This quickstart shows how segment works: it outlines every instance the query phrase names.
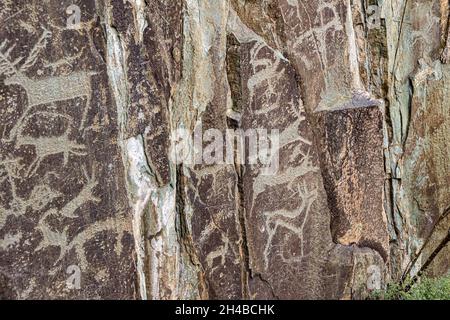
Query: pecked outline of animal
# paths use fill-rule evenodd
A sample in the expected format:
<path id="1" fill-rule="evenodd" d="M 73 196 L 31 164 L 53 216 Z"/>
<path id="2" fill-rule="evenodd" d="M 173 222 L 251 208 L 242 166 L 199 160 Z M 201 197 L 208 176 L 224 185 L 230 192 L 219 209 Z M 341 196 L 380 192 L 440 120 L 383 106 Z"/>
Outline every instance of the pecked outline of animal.
<path id="1" fill-rule="evenodd" d="M 48 156 L 63 153 L 64 159 L 63 166 L 67 165 L 70 153 L 71 154 L 82 156 L 88 155 L 85 151 L 85 146 L 77 143 L 69 139 L 69 129 L 61 136 L 41 137 L 23 136 L 17 138 L 17 147 L 25 145 L 33 145 L 35 148 L 36 158 L 29 167 L 27 172 L 27 176 L 35 174 L 43 159 Z"/>
<path id="2" fill-rule="evenodd" d="M 97 169 L 94 165 L 91 175 L 89 175 L 87 170 L 83 166 L 82 171 L 86 181 L 85 184 L 79 194 L 69 202 L 65 206 L 65 207 L 60 210 L 60 214 L 65 217 L 72 218 L 76 218 L 78 217 L 75 213 L 77 209 L 78 209 L 83 205 L 88 202 L 96 203 L 100 203 L 101 199 L 94 195 L 94 190 L 99 184 L 96 174 Z"/>
<path id="3" fill-rule="evenodd" d="M 16 148 L 20 148 L 22 146 L 31 145 L 35 147 L 36 158 L 30 165 L 26 174 L 28 177 L 34 174 L 38 169 L 42 160 L 48 156 L 63 153 L 64 158 L 63 165 L 66 166 L 69 160 L 69 155 L 72 154 L 80 156 L 84 156 L 87 155 L 84 145 L 77 143 L 69 139 L 70 133 L 70 128 L 69 126 L 61 136 L 53 136 L 35 137 L 27 135 L 22 135 L 23 126 L 21 126 L 17 135 L 16 144 Z M 59 115 L 65 118 L 70 119 L 67 115 Z M 47 112 L 36 112 L 39 113 L 49 113 Z"/>
<path id="4" fill-rule="evenodd" d="M 4 40 L 0 45 L 0 75 L 5 75 L 4 85 L 20 85 L 26 92 L 28 100 L 28 109 L 34 106 L 55 102 L 74 99 L 79 97 L 86 98 L 86 102 L 79 128 L 80 131 L 84 128 L 91 101 L 91 76 L 97 74 L 97 72 L 76 71 L 69 74 L 52 77 L 47 77 L 35 80 L 29 77 L 24 73 L 35 63 L 39 51 L 45 47 L 47 43 L 47 39 L 51 36 L 51 32 L 45 29 L 41 36 L 23 65 L 19 68 L 16 66 L 23 60 L 22 56 L 13 61 L 10 56 L 15 44 L 3 52 L 9 40 Z"/>
<path id="5" fill-rule="evenodd" d="M 307 221 L 308 221 L 312 205 L 317 200 L 318 194 L 317 188 L 309 189 L 304 181 L 302 184 L 297 186 L 298 191 L 297 192 L 301 200 L 300 207 L 293 210 L 292 211 L 283 209 L 270 212 L 263 212 L 266 219 L 265 224 L 268 235 L 264 250 L 264 266 L 267 271 L 269 264 L 269 258 L 270 250 L 273 245 L 272 243 L 279 228 L 284 228 L 297 237 L 300 241 L 300 255 L 297 260 L 307 256 L 305 252 L 304 232 Z M 297 220 L 300 224 L 298 227 L 293 221 Z"/>

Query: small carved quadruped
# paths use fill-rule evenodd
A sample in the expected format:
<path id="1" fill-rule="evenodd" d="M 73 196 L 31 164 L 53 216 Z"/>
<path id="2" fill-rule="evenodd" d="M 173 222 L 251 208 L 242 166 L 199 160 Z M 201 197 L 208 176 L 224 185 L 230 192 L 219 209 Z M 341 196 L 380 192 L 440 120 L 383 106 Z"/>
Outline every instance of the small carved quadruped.
<path id="1" fill-rule="evenodd" d="M 48 156 L 63 153 L 64 159 L 64 166 L 68 163 L 69 155 L 71 154 L 81 156 L 88 155 L 85 151 L 85 146 L 77 143 L 69 139 L 69 134 L 67 130 L 62 136 L 43 137 L 19 136 L 17 139 L 17 146 L 19 147 L 23 145 L 31 145 L 35 147 L 36 158 L 30 166 L 27 173 L 27 177 L 35 174 L 40 165 L 42 160 Z"/>

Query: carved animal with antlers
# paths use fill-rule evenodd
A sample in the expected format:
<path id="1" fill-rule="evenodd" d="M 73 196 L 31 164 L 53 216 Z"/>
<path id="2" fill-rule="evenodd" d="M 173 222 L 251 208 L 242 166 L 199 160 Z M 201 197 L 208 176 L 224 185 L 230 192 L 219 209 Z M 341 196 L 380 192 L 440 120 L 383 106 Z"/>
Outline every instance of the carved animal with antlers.
<path id="1" fill-rule="evenodd" d="M 51 31 L 45 30 L 23 64 L 19 69 L 17 65 L 23 60 L 22 56 L 12 61 L 10 55 L 15 45 L 4 51 L 9 40 L 4 40 L 0 45 L 0 75 L 5 75 L 5 85 L 20 85 L 25 89 L 28 99 L 28 108 L 38 105 L 68 100 L 80 97 L 86 98 L 86 104 L 80 125 L 80 130 L 83 129 L 86 120 L 91 98 L 91 75 L 97 73 L 89 72 L 79 71 L 66 75 L 51 77 L 35 80 L 28 77 L 25 73 L 36 61 L 39 51 L 46 47 L 47 43 L 47 39 L 51 37 Z"/>

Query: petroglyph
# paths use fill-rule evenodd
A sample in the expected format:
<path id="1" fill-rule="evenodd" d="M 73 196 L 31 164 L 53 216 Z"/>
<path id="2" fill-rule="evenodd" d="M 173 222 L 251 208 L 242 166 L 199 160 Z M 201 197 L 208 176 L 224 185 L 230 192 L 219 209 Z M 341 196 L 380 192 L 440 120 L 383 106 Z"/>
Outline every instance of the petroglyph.
<path id="1" fill-rule="evenodd" d="M 5 84 L 8 85 L 17 84 L 21 86 L 26 90 L 30 107 L 43 104 L 73 99 L 79 97 L 83 97 L 87 99 L 86 105 L 88 109 L 90 102 L 91 90 L 90 79 L 91 75 L 97 74 L 94 72 L 74 72 L 65 76 L 59 76 L 35 80 L 29 78 L 22 73 L 17 73 L 5 79 Z M 84 117 L 82 123 L 84 124 L 85 119 Z"/>
<path id="2" fill-rule="evenodd" d="M 253 114 L 263 116 L 276 112 L 276 109 L 281 109 L 291 117 L 292 121 L 283 124 L 283 129 L 279 136 L 279 143 L 278 152 L 287 148 L 292 148 L 289 158 L 292 163 L 298 158 L 300 159 L 295 166 L 287 166 L 275 175 L 266 176 L 260 172 L 253 180 L 251 211 L 252 211 L 259 195 L 269 188 L 276 186 L 282 186 L 287 185 L 288 190 L 293 190 L 297 179 L 306 175 L 312 172 L 318 172 L 319 168 L 313 163 L 310 153 L 312 142 L 310 138 L 304 137 L 300 134 L 300 128 L 307 125 L 304 107 L 301 101 L 296 100 L 294 95 L 288 96 L 280 94 L 280 90 L 287 90 L 290 88 L 280 87 L 280 83 L 286 80 L 287 74 L 287 69 L 292 67 L 287 62 L 271 52 L 262 42 L 257 43 L 250 49 L 251 65 L 251 75 L 248 80 L 247 84 L 249 91 L 250 103 L 254 105 L 255 111 Z M 263 91 L 260 89 L 264 89 L 262 95 L 255 93 Z M 255 166 L 255 170 L 261 170 Z M 272 53 L 267 56 L 267 52 Z"/>
<path id="3" fill-rule="evenodd" d="M 55 264 L 63 258 L 67 251 L 67 230 L 70 226 L 66 226 L 62 232 L 53 230 L 53 229 L 46 221 L 49 216 L 55 215 L 58 213 L 57 209 L 52 208 L 45 213 L 41 218 L 37 224 L 36 229 L 40 231 L 43 238 L 42 239 L 34 251 L 39 251 L 50 246 L 57 246 L 60 250 L 59 256 L 55 262 Z"/>
<path id="4" fill-rule="evenodd" d="M 17 174 L 18 160 L 5 167 L 7 174 L 7 178 L 12 196 L 12 200 L 9 204 L 9 208 L 6 208 L 0 205 L 0 229 L 4 228 L 8 216 L 13 216 L 18 217 L 26 214 L 28 207 L 34 211 L 38 211 L 43 209 L 55 199 L 62 195 L 58 192 L 53 190 L 48 186 L 50 174 L 46 174 L 43 179 L 44 183 L 34 186 L 32 191 L 28 199 L 24 199 L 19 196 L 17 191 L 18 187 L 15 179 L 20 178 Z"/>
<path id="5" fill-rule="evenodd" d="M 57 210 L 49 210 L 41 219 L 37 227 L 40 230 L 43 237 L 39 245 L 34 251 L 38 251 L 51 246 L 57 246 L 60 250 L 59 257 L 54 262 L 54 270 L 59 269 L 58 263 L 70 250 L 75 249 L 77 257 L 80 262 L 80 267 L 85 271 L 89 264 L 87 260 L 84 245 L 92 239 L 98 234 L 105 231 L 114 231 L 118 237 L 125 232 L 131 232 L 129 225 L 125 220 L 108 219 L 103 221 L 99 221 L 89 226 L 81 232 L 76 235 L 73 239 L 69 241 L 67 233 L 68 227 L 67 225 L 62 231 L 55 231 L 46 221 L 47 218 L 52 215 L 57 214 Z M 122 249 L 120 245 L 116 249 L 118 254 L 120 254 Z M 119 235 L 117 227 L 122 227 Z"/>
<path id="6" fill-rule="evenodd" d="M 62 136 L 42 137 L 35 138 L 30 136 L 24 136 L 20 135 L 17 139 L 17 146 L 30 145 L 34 146 L 36 158 L 31 164 L 28 169 L 27 176 L 35 174 L 39 167 L 42 160 L 48 156 L 54 155 L 62 153 L 64 157 L 63 160 L 63 166 L 67 165 L 70 154 L 81 156 L 88 155 L 85 151 L 85 146 L 77 143 L 69 139 L 68 129 Z"/>
<path id="7" fill-rule="evenodd" d="M 327 37 L 328 33 L 331 31 L 334 37 L 336 32 L 343 30 L 343 24 L 334 4 L 332 3 L 320 3 L 317 8 L 317 15 L 313 18 L 309 15 L 308 10 L 302 1 L 297 1 L 294 3 L 297 13 L 297 17 L 299 18 L 306 16 L 309 24 L 309 28 L 297 37 L 293 39 L 294 43 L 291 45 L 295 48 L 307 46 L 312 46 L 315 53 L 319 56 L 321 63 L 321 70 L 326 80 L 325 73 L 325 69 L 328 65 L 327 50 L 328 52 Z M 324 21 L 324 17 L 327 16 L 326 11 L 332 15 L 332 19 L 328 21 Z M 305 65 L 311 67 L 310 63 L 305 57 L 304 59 Z"/>
<path id="8" fill-rule="evenodd" d="M 85 124 L 91 101 L 91 76 L 98 73 L 91 71 L 76 71 L 66 75 L 61 75 L 39 79 L 33 79 L 28 77 L 25 73 L 36 61 L 40 51 L 46 48 L 47 40 L 51 37 L 51 32 L 45 30 L 21 67 L 16 66 L 23 60 L 23 56 L 13 60 L 11 58 L 11 53 L 15 46 L 14 45 L 6 49 L 9 40 L 4 40 L 0 45 L 0 75 L 5 75 L 4 85 L 19 85 L 25 90 L 28 100 L 28 104 L 22 117 L 18 122 L 19 125 L 24 117 L 32 107 L 55 102 L 70 100 L 77 98 L 84 98 L 86 101 L 79 128 L 80 130 L 84 129 Z M 14 127 L 10 134 L 14 135 L 17 127 Z"/>
<path id="9" fill-rule="evenodd" d="M 225 265 L 225 262 L 226 256 L 229 250 L 229 239 L 223 234 L 222 233 L 221 237 L 223 244 L 216 249 L 216 250 L 209 253 L 206 258 L 206 262 L 208 266 L 210 271 L 208 272 L 212 273 L 216 270 L 218 266 L 213 265 L 216 259 L 219 258 L 221 267 Z"/>
<path id="10" fill-rule="evenodd" d="M 326 1 L 319 1 L 307 3 L 303 1 L 288 1 L 284 0 L 279 2 L 282 16 L 289 28 L 284 28 L 289 59 L 298 73 L 305 92 L 302 98 L 308 111 L 312 112 L 319 108 L 329 109 L 339 106 L 348 106 L 354 104 L 354 97 L 365 91 L 359 70 L 357 39 L 353 25 L 352 6 L 349 1 L 340 0 Z"/>
<path id="11" fill-rule="evenodd" d="M 366 298 L 361 292 L 384 287 L 385 279 L 396 280 L 404 272 L 415 274 L 433 254 L 437 242 L 427 236 L 448 206 L 448 98 L 449 26 L 449 1 L 251 0 L 105 0 L 47 1 L 3 0 L 0 15 L 0 298 L 62 299 L 337 299 Z M 170 133 L 179 129 L 193 130 L 200 121 L 208 133 L 201 143 L 201 162 L 172 164 Z M 437 275 L 449 267 L 446 255 L 432 269 Z M 277 171 L 267 175 L 267 162 L 277 159 Z M 228 130 L 246 137 L 229 139 Z M 197 152 L 195 139 L 186 151 Z M 258 161 L 252 157 L 252 150 L 258 149 Z M 250 129 L 257 134 L 258 140 L 250 138 Z M 380 11 L 372 12 L 376 1 Z"/>
<path id="12" fill-rule="evenodd" d="M 425 52 L 428 51 L 430 45 L 432 45 L 432 41 L 429 35 L 434 32 L 438 31 L 440 24 L 440 18 L 433 14 L 433 2 L 424 2 L 417 6 L 414 6 L 411 10 L 413 11 L 418 10 L 425 11 L 425 18 L 420 25 L 412 25 L 411 36 L 410 34 L 411 42 L 411 46 L 415 46 L 419 44 L 423 46 Z"/>
<path id="13" fill-rule="evenodd" d="M 94 195 L 94 189 L 98 184 L 95 175 L 95 166 L 90 177 L 84 167 L 82 170 L 86 180 L 85 184 L 79 193 L 62 208 L 50 207 L 39 220 L 37 227 L 43 237 L 35 250 L 38 251 L 46 248 L 50 246 L 55 246 L 60 248 L 60 253 L 58 259 L 53 263 L 57 264 L 72 247 L 76 247 L 76 251 L 84 266 L 88 265 L 81 245 L 74 240 L 68 241 L 67 231 L 70 225 L 66 225 L 62 231 L 55 230 L 47 223 L 47 218 L 53 216 L 60 218 L 64 217 L 73 219 L 79 217 L 74 213 L 85 204 L 90 202 L 95 203 L 99 203 L 100 199 Z M 54 192 L 46 185 L 42 185 L 35 188 L 36 197 L 33 196 L 25 202 L 28 205 L 35 203 L 37 196 L 44 199 L 45 202 L 37 208 L 32 209 L 43 209 L 50 203 L 53 198 L 61 197 L 62 194 Z"/>
<path id="14" fill-rule="evenodd" d="M 317 189 L 309 189 L 305 182 L 302 184 L 297 186 L 298 190 L 296 194 L 300 197 L 300 207 L 294 210 L 287 210 L 283 209 L 264 213 L 266 220 L 265 224 L 268 235 L 267 241 L 264 250 L 265 269 L 267 269 L 269 265 L 273 239 L 277 232 L 282 228 L 294 234 L 300 241 L 300 256 L 294 258 L 296 261 L 300 261 L 305 256 L 304 243 L 304 229 L 308 219 L 312 205 L 318 196 Z M 281 252 L 280 253 L 281 257 L 284 258 L 283 247 L 280 247 Z M 284 261 L 287 262 L 293 262 L 292 257 Z M 300 223 L 298 218 L 302 215 L 302 219 Z M 284 236 L 287 233 L 283 233 Z"/>
<path id="15" fill-rule="evenodd" d="M 98 203 L 102 200 L 94 195 L 94 188 L 96 188 L 98 184 L 96 177 L 96 168 L 94 167 L 90 176 L 85 168 L 82 169 L 86 182 L 83 187 L 79 194 L 68 203 L 66 205 L 61 211 L 60 209 L 60 214 L 65 217 L 72 218 L 76 218 L 75 212 L 85 204 L 89 202 Z"/>
<path id="16" fill-rule="evenodd" d="M 93 2 L 80 0 L 66 12 L 67 4 L 58 9 L 59 4 L 43 2 L 32 4 L 18 3 L 17 20 L 3 24 L 0 39 L 0 254 L 6 263 L 0 263 L 0 273 L 15 281 L 11 285 L 15 291 L 6 295 L 34 298 L 67 297 L 92 298 L 108 297 L 115 298 L 133 298 L 135 293 L 134 278 L 132 220 L 127 219 L 129 207 L 125 186 L 125 181 L 117 139 L 117 115 L 106 76 L 105 55 L 107 51 L 96 6 Z M 68 290 L 66 283 L 67 276 L 65 272 L 70 265 L 78 265 L 82 274 L 80 290 Z M 98 110 L 93 110 L 94 103 L 103 106 Z M 78 13 L 82 13 L 83 21 L 79 20 Z M 51 9 L 54 15 L 45 15 Z"/>
<path id="17" fill-rule="evenodd" d="M 313 164 L 312 159 L 309 153 L 305 154 L 301 153 L 302 159 L 299 166 L 294 167 L 290 167 L 285 170 L 274 176 L 258 175 L 255 179 L 253 186 L 253 202 L 257 200 L 258 195 L 265 191 L 266 187 L 273 187 L 279 185 L 287 185 L 288 189 L 292 189 L 292 185 L 296 178 L 302 177 L 311 172 L 319 172 L 319 168 Z M 296 151 L 300 153 L 299 149 Z"/>
<path id="18" fill-rule="evenodd" d="M 52 71 L 52 76 L 56 71 L 57 69 L 63 66 L 67 66 L 73 68 L 75 62 L 81 58 L 84 50 L 80 50 L 77 54 L 71 56 L 65 57 L 56 61 L 46 62 L 44 65 L 45 68 L 50 68 Z"/>
<path id="19" fill-rule="evenodd" d="M 249 89 L 251 98 L 255 99 L 255 89 L 264 85 L 265 89 L 261 96 L 257 98 L 263 100 L 263 106 L 267 106 L 267 108 L 255 110 L 256 114 L 263 114 L 279 107 L 281 98 L 276 91 L 275 85 L 283 75 L 283 64 L 280 63 L 281 59 L 277 56 L 274 56 L 275 62 L 270 59 L 257 59 L 258 55 L 263 55 L 265 50 L 267 50 L 267 46 L 262 42 L 257 42 L 251 50 L 250 55 L 252 60 L 255 61 L 252 65 L 253 73 L 252 77 L 248 80 L 247 85 Z"/>

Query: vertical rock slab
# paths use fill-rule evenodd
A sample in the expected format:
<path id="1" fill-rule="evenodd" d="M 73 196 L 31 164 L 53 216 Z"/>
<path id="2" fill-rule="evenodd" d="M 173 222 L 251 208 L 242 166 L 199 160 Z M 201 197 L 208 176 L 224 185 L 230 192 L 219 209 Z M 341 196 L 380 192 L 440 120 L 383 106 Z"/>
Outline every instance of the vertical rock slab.
<path id="1" fill-rule="evenodd" d="M 239 127 L 246 135 L 251 136 L 251 131 L 267 130 L 268 137 L 248 141 L 243 157 L 247 160 L 253 146 L 258 145 L 258 160 L 264 159 L 264 155 L 272 157 L 268 163 L 255 162 L 243 164 L 241 174 L 246 247 L 248 256 L 249 284 L 249 293 L 252 298 L 308 299 L 319 298 L 339 298 L 362 297 L 367 289 L 364 279 L 369 267 L 375 267 L 381 276 L 384 272 L 384 261 L 375 251 L 368 248 L 361 249 L 351 246 L 344 246 L 333 243 L 330 230 L 330 212 L 328 208 L 327 195 L 323 185 L 317 145 L 300 96 L 295 67 L 281 53 L 267 44 L 264 39 L 247 28 L 232 9 L 229 19 L 229 32 L 235 38 L 229 51 L 232 56 L 233 65 L 240 68 L 228 68 L 236 74 L 228 77 L 232 80 L 232 97 L 242 97 L 236 101 L 242 104 Z M 240 87 L 236 85 L 236 79 L 240 79 Z"/>
<path id="2" fill-rule="evenodd" d="M 316 115 L 318 127 L 317 131 L 321 132 L 319 148 L 321 156 L 321 166 L 328 197 L 328 203 L 332 214 L 331 227 L 334 241 L 345 245 L 356 244 L 362 247 L 369 247 L 379 252 L 386 261 L 389 254 L 389 235 L 383 206 L 384 172 L 383 143 L 383 116 L 379 106 L 323 111 Z"/>
<path id="3" fill-rule="evenodd" d="M 105 61 L 105 41 L 93 1 L 78 1 L 75 7 L 71 1 L 57 1 L 35 2 L 18 1 L 1 4 L 14 19 L 7 19 L 3 14 L 0 47 L 0 125 L 1 129 L 0 146 L 1 153 L 0 166 L 0 287 L 6 288 L 4 298 L 103 298 L 126 299 L 135 298 L 135 270 L 133 260 L 134 247 L 129 208 L 124 185 L 124 175 L 117 140 L 118 133 L 116 109 L 109 89 Z"/>
<path id="4" fill-rule="evenodd" d="M 355 33 L 353 25 L 350 1 L 346 0 L 314 1 L 278 0 L 279 11 L 285 22 L 284 28 L 286 43 L 286 50 L 301 79 L 301 85 L 304 92 L 303 100 L 307 111 L 311 112 L 317 109 L 325 109 L 348 106 L 356 99 L 363 103 L 371 98 L 362 94 L 364 90 L 360 76 Z"/>
<path id="5" fill-rule="evenodd" d="M 121 127 L 121 139 L 127 178 L 127 187 L 130 205 L 133 209 L 134 234 L 136 243 L 140 294 L 141 299 L 157 299 L 198 298 L 197 278 L 195 270 L 180 238 L 180 230 L 177 212 L 177 198 L 176 167 L 170 160 L 170 142 L 172 126 L 172 95 L 180 80 L 181 64 L 182 3 L 167 1 L 109 1 L 103 10 L 109 34 L 108 46 L 111 50 L 110 57 L 110 79 L 122 118 Z"/>
<path id="6" fill-rule="evenodd" d="M 449 137 L 449 118 L 448 89 L 449 67 L 441 59 L 445 48 L 448 31 L 448 3 L 444 1 L 397 1 L 394 6 L 383 8 L 387 19 L 401 14 L 404 18 L 400 21 L 388 20 L 387 29 L 390 61 L 389 68 L 391 72 L 389 93 L 389 113 L 392 134 L 389 151 L 390 170 L 392 175 L 393 215 L 394 226 L 397 231 L 399 252 L 397 278 L 416 275 L 431 263 L 428 259 L 442 243 L 447 235 L 449 224 L 442 226 L 449 209 Z M 444 275 L 448 270 L 448 264 L 439 272 Z"/>
<path id="7" fill-rule="evenodd" d="M 383 10 L 381 1 L 352 1 L 351 4 L 353 26 L 355 31 L 360 75 L 363 85 L 370 94 L 380 99 L 386 97 L 389 84 L 388 82 L 389 72 L 388 66 L 389 60 L 387 45 L 388 47 L 386 28 L 386 18 Z M 391 6 L 397 6 L 393 2 Z"/>
<path id="8" fill-rule="evenodd" d="M 189 249 L 192 259 L 201 272 L 198 280 L 201 297 L 213 299 L 238 299 L 246 297 L 245 273 L 240 245 L 241 235 L 238 214 L 239 207 L 238 178 L 234 163 L 225 162 L 224 137 L 227 126 L 227 109 L 229 105 L 228 87 L 225 62 L 226 42 L 226 26 L 228 15 L 228 1 L 216 0 L 204 0 L 200 1 L 186 1 L 183 30 L 183 56 L 182 79 L 174 94 L 172 128 L 187 130 L 189 137 L 200 136 L 198 144 L 189 146 L 190 152 L 194 157 L 191 161 L 183 161 L 177 168 L 177 201 L 182 232 L 182 240 Z"/>
<path id="9" fill-rule="evenodd" d="M 425 271 L 432 263 L 430 258 L 438 248 L 446 245 L 449 241 L 447 236 L 450 229 L 448 214 L 450 210 L 450 165 L 448 160 L 450 156 L 450 143 L 448 138 L 450 134 L 449 103 L 449 80 L 450 70 L 447 64 L 443 66 L 438 60 L 432 65 L 426 65 L 423 60 L 419 60 L 419 65 L 412 78 L 412 84 L 414 89 L 411 102 L 411 121 L 402 161 L 402 182 L 399 202 L 401 203 L 400 209 L 408 225 L 405 230 L 408 240 L 409 255 L 412 260 L 408 271 L 413 275 L 420 271 Z M 442 265 L 439 271 L 435 268 L 433 273 L 443 275 L 447 273 L 450 265 Z"/>
<path id="10" fill-rule="evenodd" d="M 243 173 L 244 205 L 246 215 L 250 268 L 256 277 L 250 284 L 251 291 L 257 299 L 263 297 L 296 298 L 320 297 L 321 283 L 320 275 L 321 263 L 321 252 L 327 252 L 331 243 L 330 232 L 324 232 L 323 236 L 317 237 L 323 225 L 323 231 L 329 228 L 328 210 L 317 158 L 312 139 L 311 128 L 306 120 L 295 78 L 295 71 L 290 64 L 262 42 L 252 41 L 242 46 L 243 60 L 242 78 L 246 103 L 242 116 L 242 127 L 244 131 L 253 129 L 280 130 L 278 157 L 279 166 L 274 173 L 264 172 L 265 167 L 261 165 L 246 165 Z"/>

